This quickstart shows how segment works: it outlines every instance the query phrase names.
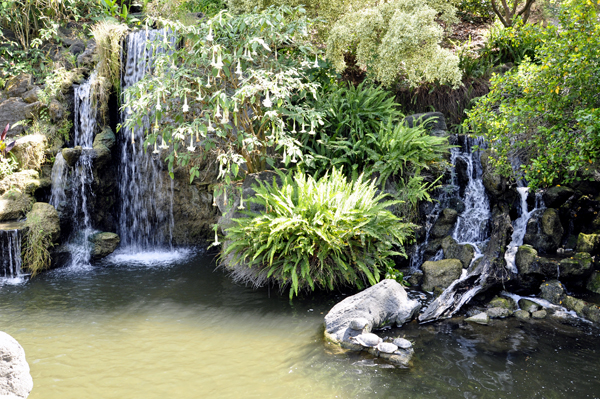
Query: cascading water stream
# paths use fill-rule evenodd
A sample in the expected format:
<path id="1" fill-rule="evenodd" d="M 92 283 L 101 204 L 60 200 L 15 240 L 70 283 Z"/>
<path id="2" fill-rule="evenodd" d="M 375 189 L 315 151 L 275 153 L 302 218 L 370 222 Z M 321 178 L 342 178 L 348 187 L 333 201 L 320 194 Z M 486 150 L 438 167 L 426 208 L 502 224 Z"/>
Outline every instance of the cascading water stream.
<path id="1" fill-rule="evenodd" d="M 485 241 L 489 238 L 489 234 L 487 226 L 491 216 L 489 202 L 482 179 L 483 172 L 480 160 L 480 152 L 472 150 L 474 146 L 481 147 L 484 143 L 483 138 L 478 138 L 472 139 L 466 136 L 464 148 L 453 148 L 451 151 L 451 164 L 456 165 L 459 158 L 466 166 L 467 183 L 464 192 L 464 199 L 465 209 L 458 217 L 452 236 L 459 244 L 469 244 L 475 249 L 475 256 L 473 261 L 483 256 L 481 248 Z M 455 172 L 453 175 L 453 184 L 456 185 L 457 178 Z"/>
<path id="2" fill-rule="evenodd" d="M 20 230 L 14 226 L 8 226 L 4 229 L 0 225 L 0 277 L 2 277 L 0 284 L 16 279 L 22 276 L 21 269 L 21 230 Z"/>
<path id="3" fill-rule="evenodd" d="M 540 194 L 536 194 L 535 207 L 530 212 L 528 209 L 527 199 L 529 192 L 529 187 L 518 187 L 517 190 L 520 195 L 521 201 L 521 216 L 513 222 L 513 233 L 511 239 L 504 256 L 508 269 L 513 273 L 518 273 L 518 271 L 515 263 L 515 259 L 519 246 L 523 245 L 523 240 L 526 232 L 527 224 L 533 213 L 543 208 L 543 202 Z"/>
<path id="4" fill-rule="evenodd" d="M 171 246 L 173 219 L 173 183 L 164 181 L 161 171 L 161 161 L 154 158 L 152 153 L 144 148 L 145 131 L 150 127 L 151 112 L 141 125 L 132 129 L 123 127 L 118 138 L 121 154 L 118 167 L 120 203 L 118 228 L 123 250 L 130 253 L 145 251 L 166 245 Z M 169 51 L 169 47 L 175 45 L 176 36 L 165 30 L 146 30 L 134 31 L 128 35 L 125 43 L 124 64 L 122 83 L 123 91 L 138 82 L 152 69 L 153 57 L 157 54 Z M 129 108 L 122 110 L 121 121 L 125 120 L 131 112 Z"/>

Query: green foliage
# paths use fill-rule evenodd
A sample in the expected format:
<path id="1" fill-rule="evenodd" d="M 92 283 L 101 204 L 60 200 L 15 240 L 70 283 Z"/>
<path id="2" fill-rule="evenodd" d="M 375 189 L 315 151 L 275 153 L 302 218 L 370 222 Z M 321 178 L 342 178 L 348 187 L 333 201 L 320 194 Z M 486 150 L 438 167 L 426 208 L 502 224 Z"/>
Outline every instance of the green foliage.
<path id="1" fill-rule="evenodd" d="M 24 240 L 22 254 L 23 267 L 29 271 L 32 277 L 51 266 L 51 257 L 48 248 L 53 247 L 52 238 L 52 234 L 43 230 L 41 220 L 35 216 L 30 216 L 27 221 L 28 229 Z"/>
<path id="2" fill-rule="evenodd" d="M 12 154 L 8 154 L 10 155 L 6 157 L 4 156 L 0 157 L 0 180 L 12 174 L 18 170 L 18 164 Z"/>
<path id="3" fill-rule="evenodd" d="M 493 78 L 490 94 L 481 99 L 469 115 L 468 123 L 476 134 L 484 134 L 491 146 L 491 165 L 505 176 L 524 175 L 531 187 L 535 188 L 576 181 L 585 178 L 591 178 L 592 170 L 591 165 L 599 159 L 600 152 L 600 29 L 596 9 L 583 0 L 575 0 L 562 7 L 560 30 L 549 28 L 542 32 L 542 42 L 537 49 L 539 64 L 528 61 L 522 63 L 517 70 Z M 513 171 L 512 163 L 517 163 L 521 167 Z"/>
<path id="4" fill-rule="evenodd" d="M 186 41 L 184 47 L 157 56 L 153 71 L 124 93 L 124 108 L 132 113 L 125 123 L 127 127 L 143 126 L 149 109 L 155 110 L 152 116 L 153 126 L 147 133 L 147 143 L 154 144 L 157 153 L 157 143 L 162 142 L 161 149 L 169 149 L 167 159 L 170 169 L 176 164 L 191 167 L 191 179 L 200 172 L 195 165 L 208 154 L 217 158 L 220 166 L 219 175 L 227 184 L 243 169 L 251 173 L 263 170 L 282 157 L 285 162 L 297 162 L 302 156 L 299 142 L 286 128 L 284 121 L 293 119 L 298 124 L 309 126 L 312 132 L 322 122 L 320 113 L 298 101 L 310 95 L 315 96 L 319 84 L 308 81 L 308 71 L 319 68 L 312 60 L 316 58 L 316 52 L 309 40 L 311 25 L 302 8 L 281 7 L 268 9 L 260 13 L 235 16 L 223 12 L 197 25 L 187 26 L 177 22 L 161 21 Z M 172 47 L 166 38 L 155 45 Z"/>
<path id="5" fill-rule="evenodd" d="M 306 155 L 302 166 L 315 177 L 322 175 L 333 167 L 343 168 L 347 171 L 358 171 L 368 158 L 366 150 L 369 144 L 369 134 L 379 131 L 379 127 L 382 122 L 396 124 L 400 123 L 403 116 L 398 110 L 391 93 L 381 88 L 371 86 L 364 83 L 356 87 L 342 83 L 329 86 L 328 90 L 323 90 L 319 93 L 318 100 L 314 102 L 314 106 L 323 111 L 323 125 L 314 133 L 307 132 L 303 125 L 299 137 Z M 293 124 L 292 129 L 301 128 L 292 122 L 287 122 Z"/>
<path id="6" fill-rule="evenodd" d="M 536 62 L 540 62 L 535 50 L 548 36 L 555 28 L 549 27 L 545 28 L 537 24 L 522 24 L 518 23 L 511 27 L 495 27 L 490 29 L 486 44 L 480 51 L 480 59 L 485 62 L 492 65 L 499 65 L 509 63 L 518 65 L 526 59 Z"/>
<path id="7" fill-rule="evenodd" d="M 458 58 L 451 51 L 440 46 L 444 31 L 438 22 L 439 10 L 436 2 L 417 2 L 410 0 L 391 0 L 371 7 L 362 7 L 346 14 L 336 22 L 332 28 L 327 41 L 327 57 L 340 73 L 346 68 L 345 55 L 350 52 L 355 55 L 358 66 L 366 69 L 370 77 L 386 86 L 399 82 L 415 87 L 427 82 L 436 82 L 457 86 L 461 83 L 461 75 L 458 65 Z"/>
<path id="8" fill-rule="evenodd" d="M 374 182 L 368 183 L 361 177 L 349 183 L 340 170 L 334 170 L 317 181 L 299 171 L 293 176 L 281 176 L 282 185 L 261 183 L 256 189 L 256 197 L 249 200 L 263 206 L 264 212 L 246 212 L 247 218 L 235 219 L 236 226 L 228 228 L 223 256 L 231 258 L 229 265 L 234 276 L 258 284 L 270 279 L 285 287 L 290 286 L 290 298 L 298 294 L 300 290 L 322 288 L 331 290 L 343 284 L 360 288 L 377 283 L 383 274 L 395 265 L 390 257 L 397 255 L 406 257 L 404 246 L 411 242 L 413 225 L 403 222 L 386 209 L 397 201 L 384 201 L 385 195 L 377 195 L 377 189 Z"/>
<path id="9" fill-rule="evenodd" d="M 460 0 L 456 5 L 457 10 L 457 14 L 464 19 L 473 19 L 473 18 L 486 21 L 492 19 L 494 15 L 492 4 L 490 0 Z"/>
<path id="10" fill-rule="evenodd" d="M 392 176 L 406 176 L 419 175 L 421 170 L 429 169 L 431 165 L 442 161 L 443 157 L 451 147 L 446 137 L 430 136 L 423 125 L 410 128 L 402 124 L 393 125 L 389 121 L 387 125 L 381 125 L 378 134 L 369 134 L 369 141 L 372 149 L 367 148 L 370 174 L 379 175 L 379 184 L 383 185 Z"/>
<path id="11" fill-rule="evenodd" d="M 207 17 L 212 17 L 219 13 L 222 10 L 226 9 L 227 5 L 225 0 L 190 0 L 185 3 L 185 8 L 190 12 L 199 12 L 204 13 Z"/>

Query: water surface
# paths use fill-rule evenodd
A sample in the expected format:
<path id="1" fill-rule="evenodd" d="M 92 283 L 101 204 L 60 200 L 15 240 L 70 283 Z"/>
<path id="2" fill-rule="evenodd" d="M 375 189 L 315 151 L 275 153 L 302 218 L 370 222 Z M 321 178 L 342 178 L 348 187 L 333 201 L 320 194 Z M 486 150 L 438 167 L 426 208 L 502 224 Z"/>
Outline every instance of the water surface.
<path id="1" fill-rule="evenodd" d="M 600 340 L 596 331 L 585 325 L 578 329 L 555 321 L 523 323 L 513 319 L 490 326 L 472 326 L 459 319 L 425 325 L 411 323 L 402 329 L 383 331 L 380 335 L 403 336 L 413 341 L 416 351 L 413 368 L 407 370 L 392 367 L 365 354 L 342 353 L 322 341 L 323 315 L 344 296 L 313 296 L 291 302 L 266 289 L 254 290 L 234 284 L 221 271 L 214 271 L 213 258 L 203 253 L 180 252 L 176 257 L 159 253 L 131 256 L 116 254 L 110 261 L 91 267 L 57 269 L 20 285 L 0 286 L 0 328 L 14 336 L 25 349 L 34 381 L 31 399 L 76 398 L 283 398 L 487 398 L 510 397 L 529 398 L 600 397 Z"/>

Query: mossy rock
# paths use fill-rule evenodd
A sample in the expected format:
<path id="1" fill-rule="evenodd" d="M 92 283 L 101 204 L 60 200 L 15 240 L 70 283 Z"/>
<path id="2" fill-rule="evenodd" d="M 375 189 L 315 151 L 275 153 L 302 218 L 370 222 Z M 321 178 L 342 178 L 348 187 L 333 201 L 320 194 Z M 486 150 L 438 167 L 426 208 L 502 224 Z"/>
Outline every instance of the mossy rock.
<path id="1" fill-rule="evenodd" d="M 580 233 L 577 239 L 577 252 L 584 252 L 592 254 L 597 254 L 600 248 L 600 234 L 588 234 Z"/>
<path id="2" fill-rule="evenodd" d="M 109 255 L 114 252 L 120 243 L 120 238 L 117 234 L 109 232 L 102 232 L 94 234 L 87 239 L 92 243 L 91 257 L 94 259 L 100 259 L 105 257 Z"/>
<path id="3" fill-rule="evenodd" d="M 576 253 L 573 257 L 564 259 L 560 261 L 559 265 L 561 278 L 577 278 L 588 275 L 592 272 L 592 258 L 590 254 L 581 252 L 583 253 Z"/>
<path id="4" fill-rule="evenodd" d="M 46 145 L 47 145 L 47 137 L 41 134 L 33 134 L 24 136 L 16 140 L 15 147 L 11 150 L 11 154 L 15 157 L 20 169 L 30 169 L 39 170 L 44 161 Z"/>
<path id="5" fill-rule="evenodd" d="M 565 186 L 556 186 L 548 189 L 543 195 L 543 200 L 545 205 L 549 208 L 558 208 L 562 205 L 575 193 L 573 189 Z"/>
<path id="6" fill-rule="evenodd" d="M 450 234 L 457 220 L 458 216 L 458 212 L 456 210 L 449 208 L 445 208 L 441 213 L 436 222 L 432 228 L 430 233 L 433 238 L 442 238 Z"/>
<path id="7" fill-rule="evenodd" d="M 450 236 L 445 237 L 441 244 L 444 254 L 445 259 L 460 259 L 463 268 L 468 268 L 471 262 L 474 257 L 475 252 L 473 246 L 466 244 L 460 245 Z"/>
<path id="8" fill-rule="evenodd" d="M 516 305 L 514 301 L 512 299 L 496 296 L 487 304 L 488 308 L 502 308 L 510 310 L 512 310 L 516 309 Z"/>
<path id="9" fill-rule="evenodd" d="M 435 287 L 438 287 L 444 289 L 448 287 L 452 282 L 460 277 L 462 272 L 462 264 L 460 260 L 456 259 L 444 259 L 446 260 L 434 261 L 428 261 L 423 264 L 421 268 L 423 272 L 423 278 L 422 289 L 429 292 L 433 291 Z"/>
<path id="10" fill-rule="evenodd" d="M 32 228 L 40 229 L 51 235 L 51 241 L 54 243 L 58 242 L 60 235 L 60 225 L 58 213 L 54 207 L 48 203 L 38 202 L 33 205 L 31 210 L 27 215 L 27 219 L 26 226 L 31 229 Z"/>
<path id="11" fill-rule="evenodd" d="M 96 147 L 98 145 L 103 145 L 107 148 L 110 149 L 114 146 L 116 142 L 116 138 L 114 133 L 111 128 L 107 126 L 99 133 L 94 137 L 93 147 Z"/>
<path id="12" fill-rule="evenodd" d="M 34 170 L 26 170 L 14 173 L 6 177 L 0 181 L 0 195 L 12 190 L 16 190 L 29 195 L 33 195 L 36 190 L 40 187 L 39 173 Z"/>
<path id="13" fill-rule="evenodd" d="M 12 190 L 7 192 L 0 197 L 0 221 L 17 220 L 24 218 L 31 208 L 34 202 L 32 196 L 23 193 L 17 190 Z"/>
<path id="14" fill-rule="evenodd" d="M 530 274 L 536 271 L 535 262 L 538 257 L 538 252 L 530 245 L 523 245 L 519 247 L 515 257 L 515 263 L 520 274 Z"/>
<path id="15" fill-rule="evenodd" d="M 600 272 L 598 271 L 594 271 L 588 280 L 586 287 L 588 290 L 598 294 L 600 294 Z"/>

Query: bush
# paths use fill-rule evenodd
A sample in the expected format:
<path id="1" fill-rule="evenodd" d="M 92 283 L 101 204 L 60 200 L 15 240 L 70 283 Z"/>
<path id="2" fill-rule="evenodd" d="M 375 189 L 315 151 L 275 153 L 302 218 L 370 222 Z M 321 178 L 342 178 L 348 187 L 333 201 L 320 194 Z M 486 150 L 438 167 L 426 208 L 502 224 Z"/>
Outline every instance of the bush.
<path id="1" fill-rule="evenodd" d="M 245 212 L 248 218 L 234 219 L 237 225 L 227 229 L 224 257 L 232 256 L 228 266 L 235 278 L 248 281 L 256 285 L 261 285 L 270 280 L 277 282 L 283 289 L 289 286 L 290 299 L 301 290 L 320 288 L 332 290 L 339 286 L 345 285 L 361 288 L 368 284 L 376 284 L 394 264 L 391 255 L 406 256 L 404 246 L 411 242 L 413 225 L 403 222 L 386 209 L 397 201 L 384 201 L 385 195 L 378 195 L 375 184 L 364 181 L 362 177 L 349 182 L 340 170 L 334 170 L 317 181 L 301 172 L 297 172 L 293 177 L 281 175 L 282 183 L 280 188 L 275 182 L 271 185 L 262 183 L 255 188 L 256 196 L 248 201 L 262 205 L 266 212 Z"/>
<path id="2" fill-rule="evenodd" d="M 469 114 L 468 124 L 476 134 L 484 134 L 491 146 L 491 164 L 504 176 L 524 176 L 529 182 L 530 187 L 535 188 L 576 181 L 592 177 L 593 169 L 591 165 L 600 159 L 600 52 L 600 24 L 597 19 L 597 10 L 582 0 L 575 0 L 561 10 L 561 31 L 551 28 L 544 31 L 543 41 L 538 48 L 539 65 L 529 61 L 523 62 L 516 71 L 493 77 L 490 93 L 479 101 L 477 105 Z"/>
<path id="3" fill-rule="evenodd" d="M 490 29 L 486 44 L 480 51 L 479 59 L 483 62 L 489 65 L 498 65 L 510 63 L 517 65 L 527 59 L 534 62 L 539 63 L 539 59 L 536 50 L 538 47 L 553 29 L 552 27 L 545 28 L 536 24 L 516 24 L 515 26 L 509 27 L 495 27 Z"/>

